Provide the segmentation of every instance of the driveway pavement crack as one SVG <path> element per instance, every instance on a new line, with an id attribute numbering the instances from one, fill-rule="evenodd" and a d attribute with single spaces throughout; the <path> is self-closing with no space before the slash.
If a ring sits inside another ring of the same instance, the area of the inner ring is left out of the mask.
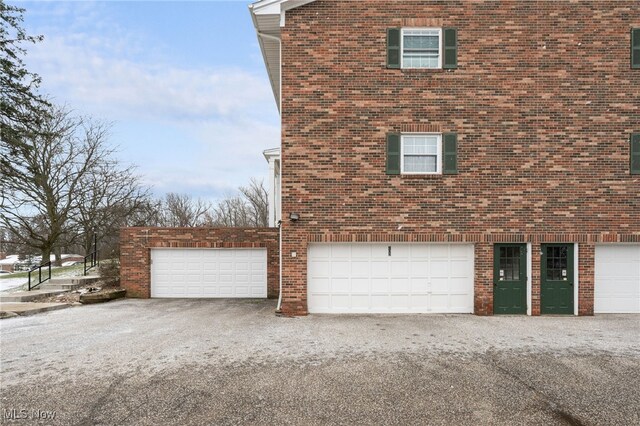
<path id="1" fill-rule="evenodd" d="M 513 379 L 516 382 L 529 390 L 542 402 L 546 405 L 550 412 L 551 412 L 559 419 L 563 421 L 568 425 L 573 426 L 589 426 L 589 423 L 570 413 L 569 410 L 564 407 L 548 395 L 520 377 L 515 373 L 500 365 L 495 355 L 488 350 L 486 354 L 489 362 L 494 368 Z"/>

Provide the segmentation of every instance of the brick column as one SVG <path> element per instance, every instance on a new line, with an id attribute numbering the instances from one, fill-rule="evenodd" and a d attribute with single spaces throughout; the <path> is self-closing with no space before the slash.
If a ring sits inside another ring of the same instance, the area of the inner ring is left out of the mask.
<path id="1" fill-rule="evenodd" d="M 531 315 L 539 317 L 541 308 L 540 308 L 541 272 L 541 243 L 533 241 L 531 247 L 532 252 L 531 261 L 532 274 L 531 281 Z"/>
<path id="2" fill-rule="evenodd" d="M 283 228 L 282 259 L 282 291 L 283 295 L 282 299 L 281 312 L 286 315 L 297 316 L 307 315 L 307 249 L 306 234 L 290 229 L 301 224 L 286 221 L 282 223 Z M 295 258 L 291 255 L 295 251 Z"/>
<path id="3" fill-rule="evenodd" d="M 474 267 L 475 271 L 474 290 L 474 313 L 477 315 L 493 315 L 493 244 L 489 243 L 475 243 L 475 260 Z"/>
<path id="4" fill-rule="evenodd" d="M 594 292 L 595 270 L 595 246 L 592 244 L 579 244 L 578 249 L 578 267 L 579 273 L 578 314 L 582 316 L 590 316 L 594 314 Z"/>

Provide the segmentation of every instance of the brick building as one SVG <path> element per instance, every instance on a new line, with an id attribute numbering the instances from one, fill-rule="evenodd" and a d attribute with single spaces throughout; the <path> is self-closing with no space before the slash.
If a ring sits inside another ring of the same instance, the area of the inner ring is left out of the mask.
<path id="1" fill-rule="evenodd" d="M 591 315 L 595 312 L 640 312 L 640 93 L 640 3 L 635 0 L 513 1 L 261 0 L 250 8 L 281 116 L 282 310 L 292 315 L 313 312 L 451 312 Z"/>

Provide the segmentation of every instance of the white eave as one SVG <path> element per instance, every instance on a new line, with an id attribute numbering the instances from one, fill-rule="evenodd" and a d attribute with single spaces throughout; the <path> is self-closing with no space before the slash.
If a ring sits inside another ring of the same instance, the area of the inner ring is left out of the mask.
<path id="1" fill-rule="evenodd" d="M 263 155 L 267 161 L 268 162 L 272 161 L 270 160 L 272 159 L 279 160 L 280 158 L 280 149 L 281 148 L 278 147 L 269 149 L 263 151 Z"/>
<path id="2" fill-rule="evenodd" d="M 281 88 L 281 79 L 280 30 L 285 24 L 285 15 L 286 11 L 296 8 L 315 1 L 316 0 L 261 0 L 249 5 L 249 7 L 256 32 L 271 84 L 278 108 L 280 110 Z"/>

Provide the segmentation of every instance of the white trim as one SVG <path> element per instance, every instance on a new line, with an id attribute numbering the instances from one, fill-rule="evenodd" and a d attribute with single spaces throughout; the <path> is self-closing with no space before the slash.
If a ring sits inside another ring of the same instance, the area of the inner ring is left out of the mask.
<path id="1" fill-rule="evenodd" d="M 532 316 L 532 274 L 533 270 L 532 263 L 532 242 L 527 242 L 526 245 L 526 259 L 527 265 L 526 269 L 527 273 L 527 315 Z"/>
<path id="2" fill-rule="evenodd" d="M 443 160 L 442 145 L 442 133 L 424 132 L 426 133 L 401 133 L 400 138 L 400 173 L 403 175 L 438 175 L 442 174 L 442 164 Z M 404 172 L 404 136 L 437 136 L 436 157 L 436 172 Z"/>
<path id="3" fill-rule="evenodd" d="M 281 42 L 277 40 L 281 33 L 281 28 L 285 26 L 286 11 L 314 2 L 316 0 L 260 0 L 248 6 L 256 33 L 258 33 L 258 41 L 269 78 L 272 89 L 278 109 L 281 110 L 282 86 L 282 55 Z M 274 77 L 276 72 L 280 74 L 279 78 Z M 274 53 L 276 48 L 279 50 L 278 54 Z M 267 34 L 272 38 L 266 38 Z M 278 46 L 273 45 L 278 42 Z M 258 19 L 258 17 L 266 19 Z"/>
<path id="4" fill-rule="evenodd" d="M 430 27 L 402 27 L 400 33 L 400 69 L 443 69 L 443 57 L 444 53 L 443 36 L 442 28 Z M 438 66 L 434 68 L 430 67 L 404 67 L 404 29 L 411 30 L 437 30 L 439 39 Z"/>
<path id="5" fill-rule="evenodd" d="M 579 312 L 579 264 L 580 264 L 579 259 L 579 250 L 578 243 L 574 243 L 574 275 L 574 315 L 578 316 Z"/>

